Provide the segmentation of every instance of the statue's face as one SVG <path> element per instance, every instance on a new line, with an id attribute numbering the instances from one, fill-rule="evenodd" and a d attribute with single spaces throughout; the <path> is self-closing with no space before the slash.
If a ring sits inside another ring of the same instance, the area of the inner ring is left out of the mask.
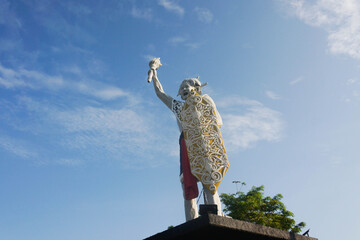
<path id="1" fill-rule="evenodd" d="M 192 90 L 193 90 L 200 94 L 202 93 L 201 88 L 201 84 L 199 80 L 195 79 L 185 79 L 180 86 L 179 90 L 179 94 L 183 100 L 186 100 Z"/>

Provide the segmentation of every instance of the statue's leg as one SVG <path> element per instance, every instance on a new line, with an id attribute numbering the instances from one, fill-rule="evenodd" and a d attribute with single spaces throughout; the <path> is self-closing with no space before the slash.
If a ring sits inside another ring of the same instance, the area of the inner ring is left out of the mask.
<path id="1" fill-rule="evenodd" d="M 205 187 L 203 185 L 204 193 L 204 200 L 205 204 L 216 204 L 218 209 L 218 213 L 217 215 L 223 216 L 221 205 L 221 202 L 217 190 L 214 195 Z"/>
<path id="2" fill-rule="evenodd" d="M 198 217 L 198 208 L 196 198 L 194 198 L 190 200 L 186 200 L 184 196 L 184 202 L 185 213 L 186 221 L 189 221 L 194 219 Z M 181 185 L 182 183 L 183 195 L 184 195 L 184 185 L 182 181 Z"/>
<path id="3" fill-rule="evenodd" d="M 184 200 L 185 213 L 186 221 L 189 221 L 194 219 L 198 217 L 198 209 L 196 201 L 196 198 L 189 200 Z"/>

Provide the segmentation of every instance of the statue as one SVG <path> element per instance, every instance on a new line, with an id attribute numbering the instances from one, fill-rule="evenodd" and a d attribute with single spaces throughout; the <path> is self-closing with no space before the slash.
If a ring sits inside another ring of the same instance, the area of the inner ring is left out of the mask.
<path id="1" fill-rule="evenodd" d="M 148 75 L 148 83 L 152 80 L 156 94 L 163 103 L 175 114 L 179 129 L 181 133 L 179 142 L 180 146 L 180 180 L 183 190 L 186 222 L 198 217 L 198 209 L 196 199 L 199 193 L 197 186 L 198 181 L 202 182 L 204 193 L 204 200 L 205 204 L 213 204 L 217 205 L 218 211 L 218 215 L 222 215 L 221 204 L 217 190 L 218 187 L 229 166 L 227 157 L 220 130 L 222 123 L 221 117 L 217 110 L 214 101 L 207 95 L 202 95 L 201 88 L 208 83 L 201 84 L 198 77 L 183 80 L 180 86 L 178 93 L 183 101 L 178 101 L 165 93 L 160 82 L 157 77 L 157 70 L 161 65 L 160 58 L 155 58 L 149 62 L 150 69 Z"/>

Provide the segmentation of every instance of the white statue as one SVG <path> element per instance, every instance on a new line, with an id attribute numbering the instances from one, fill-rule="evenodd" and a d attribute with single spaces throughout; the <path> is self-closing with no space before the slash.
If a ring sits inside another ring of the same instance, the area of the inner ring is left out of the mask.
<path id="1" fill-rule="evenodd" d="M 197 186 L 198 180 L 203 184 L 205 204 L 216 204 L 218 208 L 218 215 L 222 215 L 221 204 L 217 190 L 219 185 L 229 166 L 225 148 L 222 139 L 220 129 L 222 125 L 222 120 L 212 99 L 207 95 L 202 95 L 201 87 L 205 86 L 208 83 L 202 84 L 198 78 L 185 79 L 181 84 L 178 93 L 185 102 L 176 100 L 165 93 L 160 82 L 157 77 L 157 69 L 161 64 L 159 58 L 155 58 L 149 63 L 150 69 L 147 75 L 152 78 L 155 91 L 160 100 L 175 114 L 181 135 L 180 136 L 180 179 L 183 190 L 186 221 L 194 219 L 198 217 L 198 209 L 196 199 L 199 193 Z"/>

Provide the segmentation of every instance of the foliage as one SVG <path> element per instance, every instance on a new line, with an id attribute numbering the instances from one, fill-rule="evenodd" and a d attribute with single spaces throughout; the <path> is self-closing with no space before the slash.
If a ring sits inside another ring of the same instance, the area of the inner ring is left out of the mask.
<path id="1" fill-rule="evenodd" d="M 224 212 L 232 218 L 267 226 L 296 233 L 299 233 L 306 224 L 303 221 L 295 225 L 294 214 L 286 209 L 285 205 L 280 200 L 284 197 L 279 193 L 272 198 L 268 196 L 264 197 L 264 186 L 257 187 L 253 186 L 249 192 L 245 194 L 244 192 L 239 191 L 234 194 L 221 194 L 221 199 L 224 205 L 225 205 Z"/>

